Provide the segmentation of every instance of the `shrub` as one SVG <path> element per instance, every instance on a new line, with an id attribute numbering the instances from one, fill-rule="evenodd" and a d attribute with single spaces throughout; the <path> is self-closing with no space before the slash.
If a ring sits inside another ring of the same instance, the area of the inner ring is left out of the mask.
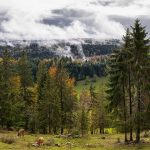
<path id="1" fill-rule="evenodd" d="M 80 131 L 78 130 L 73 130 L 71 133 L 71 135 L 74 135 L 72 136 L 76 135 L 80 135 Z"/>
<path id="2" fill-rule="evenodd" d="M 74 138 L 80 138 L 81 136 L 80 135 L 80 131 L 78 130 L 73 130 L 71 133 L 71 137 Z"/>
<path id="3" fill-rule="evenodd" d="M 7 144 L 12 144 L 16 142 L 16 139 L 14 137 L 10 137 L 4 136 L 0 138 L 0 141 Z"/>

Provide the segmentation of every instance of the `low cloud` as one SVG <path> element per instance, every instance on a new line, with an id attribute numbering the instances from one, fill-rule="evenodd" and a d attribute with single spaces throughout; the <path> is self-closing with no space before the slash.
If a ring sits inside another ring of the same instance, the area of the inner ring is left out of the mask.
<path id="1" fill-rule="evenodd" d="M 146 25 L 148 25 L 148 29 L 150 29 L 148 22 L 150 15 L 149 9 L 150 3 L 146 0 L 79 0 L 81 1 L 73 0 L 12 0 L 0 0 L 0 39 L 7 40 L 18 40 L 22 39 L 31 40 L 38 40 L 61 39 L 84 38 L 108 39 L 115 38 L 120 39 L 124 33 L 126 27 L 137 17 L 141 18 Z"/>

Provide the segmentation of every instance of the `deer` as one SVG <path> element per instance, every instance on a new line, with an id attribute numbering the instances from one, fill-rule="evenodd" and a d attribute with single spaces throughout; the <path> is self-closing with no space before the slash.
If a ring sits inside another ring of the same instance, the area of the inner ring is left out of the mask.
<path id="1" fill-rule="evenodd" d="M 24 137 L 25 131 L 24 129 L 19 129 L 18 133 L 17 134 L 18 137 Z"/>

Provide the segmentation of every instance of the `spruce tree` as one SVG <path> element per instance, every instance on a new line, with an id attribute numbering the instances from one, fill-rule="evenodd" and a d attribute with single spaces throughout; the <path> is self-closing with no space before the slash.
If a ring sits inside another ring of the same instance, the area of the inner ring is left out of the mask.
<path id="1" fill-rule="evenodd" d="M 37 102 L 38 118 L 38 127 L 41 133 L 47 133 L 48 119 L 47 120 L 48 116 L 48 102 L 46 100 L 45 89 L 46 91 L 45 86 L 47 78 L 47 70 L 46 65 L 44 61 L 41 61 L 39 64 L 38 68 L 37 77 Z"/>
<path id="2" fill-rule="evenodd" d="M 21 94 L 24 105 L 24 110 L 23 108 L 24 116 L 25 123 L 24 127 L 27 131 L 28 129 L 29 121 L 30 109 L 29 111 L 30 106 L 32 103 L 32 91 L 30 89 L 31 86 L 33 86 L 32 73 L 30 64 L 28 59 L 27 56 L 26 52 L 22 52 L 21 58 L 19 59 L 18 64 L 19 67 L 18 68 L 20 78 L 21 88 Z"/>
<path id="3" fill-rule="evenodd" d="M 145 29 L 145 27 L 143 27 L 138 19 L 137 19 L 132 27 L 133 47 L 134 45 L 133 51 L 133 55 L 134 55 L 133 59 L 134 69 L 133 67 L 134 75 L 134 82 L 137 90 L 136 94 L 137 93 L 136 97 L 137 101 L 137 107 L 136 124 L 137 122 L 136 131 L 136 141 L 137 143 L 140 142 L 141 123 L 141 114 L 143 110 L 143 106 L 144 100 L 143 102 L 142 96 L 145 84 L 147 83 L 145 81 L 147 77 L 147 71 L 150 69 L 146 66 L 148 66 L 148 62 L 149 44 L 149 40 L 147 37 L 147 33 Z"/>
<path id="4" fill-rule="evenodd" d="M 12 74 L 11 69 L 11 59 L 10 54 L 8 50 L 5 50 L 3 53 L 3 55 L 2 59 L 3 59 L 1 63 L 0 70 L 0 92 L 1 90 L 0 95 L 0 115 L 1 117 L 0 122 L 3 128 L 6 124 L 7 129 L 8 128 L 12 125 L 11 114 L 11 107 L 12 103 L 10 95 L 11 95 L 11 80 L 10 82 Z"/>
<path id="5" fill-rule="evenodd" d="M 133 139 L 132 135 L 133 129 L 133 112 L 135 115 L 135 125 L 134 123 L 136 130 L 136 143 L 140 142 L 140 133 L 142 129 L 143 123 L 148 122 L 142 118 L 142 116 L 147 108 L 145 107 L 146 101 L 146 95 L 148 95 L 148 90 L 146 90 L 149 85 L 149 79 L 148 74 L 150 70 L 149 65 L 149 39 L 147 38 L 147 34 L 145 30 L 145 27 L 142 27 L 139 20 L 137 19 L 133 27 L 131 27 L 132 29 L 131 34 L 128 28 L 126 34 L 123 39 L 124 43 L 120 50 L 115 50 L 110 59 L 109 72 L 109 88 L 107 92 L 109 96 L 107 97 L 110 101 L 109 105 L 111 110 L 120 107 L 119 103 L 123 102 L 124 114 L 125 136 L 125 141 L 127 141 L 127 116 L 127 112 L 128 107 L 126 98 L 128 97 L 129 101 L 129 114 L 130 140 L 131 142 Z M 133 104 L 133 100 L 135 104 L 135 109 L 131 108 L 134 106 Z"/>
<path id="6" fill-rule="evenodd" d="M 117 49 L 119 50 L 115 50 L 111 56 L 109 66 L 109 80 L 107 93 L 108 93 L 109 106 L 109 110 L 113 111 L 117 110 L 116 111 L 120 113 L 120 109 L 123 109 L 123 114 L 122 114 L 124 119 L 123 122 L 125 123 L 123 123 L 125 135 L 125 142 L 127 142 L 127 111 L 126 96 L 125 98 L 126 93 L 125 89 L 126 81 L 126 69 L 125 65 L 123 61 L 124 61 L 124 56 L 121 49 Z"/>
<path id="7" fill-rule="evenodd" d="M 127 78 L 126 85 L 126 89 L 128 94 L 129 100 L 129 118 L 130 116 L 129 120 L 130 124 L 129 122 L 130 130 L 130 141 L 133 141 L 133 115 L 132 116 L 133 109 L 132 111 L 133 99 L 132 93 L 133 85 L 133 60 L 132 62 L 133 54 L 133 42 L 129 28 L 127 28 L 126 33 L 126 34 L 127 35 L 123 36 L 123 40 L 124 44 L 123 42 L 122 52 L 124 56 L 124 58 L 123 62 L 126 67 L 126 74 Z"/>

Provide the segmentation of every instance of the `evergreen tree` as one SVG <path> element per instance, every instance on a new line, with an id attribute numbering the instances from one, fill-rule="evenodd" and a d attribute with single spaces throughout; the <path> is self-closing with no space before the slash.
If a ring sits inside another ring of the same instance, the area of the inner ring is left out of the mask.
<path id="1" fill-rule="evenodd" d="M 48 118 L 47 120 L 48 116 L 48 108 L 46 99 L 45 90 L 46 90 L 45 87 L 46 82 L 48 74 L 47 76 L 47 70 L 45 62 L 42 62 L 42 60 L 39 64 L 38 68 L 37 77 L 37 101 L 38 117 L 38 121 L 39 127 L 38 127 L 40 131 L 41 132 L 45 134 L 46 132 L 47 134 Z"/>
<path id="2" fill-rule="evenodd" d="M 125 57 L 123 64 L 124 63 L 126 67 L 126 74 L 127 78 L 126 89 L 128 94 L 129 100 L 129 116 L 130 126 L 129 124 L 130 128 L 130 141 L 133 141 L 133 133 L 132 135 L 133 129 L 133 117 L 132 112 L 133 112 L 132 108 L 133 102 L 133 96 L 132 92 L 133 86 L 133 64 L 132 60 L 133 56 L 133 42 L 129 28 L 127 28 L 126 33 L 125 37 L 124 35 L 123 37 L 123 41 L 124 43 L 122 48 L 122 52 Z"/>
<path id="3" fill-rule="evenodd" d="M 3 128 L 6 124 L 7 129 L 8 128 L 12 125 L 11 113 L 10 109 L 11 110 L 12 103 L 10 95 L 11 95 L 11 83 L 10 79 L 12 75 L 11 68 L 11 59 L 10 54 L 8 50 L 5 50 L 3 54 L 2 60 L 0 68 L 0 92 L 1 90 L 0 95 L 0 115 L 1 117 L 0 122 Z"/>
<path id="4" fill-rule="evenodd" d="M 27 55 L 25 52 L 23 52 L 20 59 L 19 60 L 18 65 L 19 63 L 19 73 L 20 77 L 21 89 L 21 94 L 24 105 L 24 109 L 23 110 L 24 114 L 25 124 L 24 126 L 26 130 L 28 129 L 29 121 L 30 110 L 29 109 L 32 103 L 32 90 L 31 92 L 30 88 L 33 84 L 32 78 L 32 74 L 30 64 L 28 60 Z"/>
<path id="5" fill-rule="evenodd" d="M 108 95 L 109 93 L 108 100 L 110 101 L 109 105 L 110 111 L 115 110 L 119 112 L 120 110 L 120 108 L 124 110 L 123 113 L 124 123 L 125 141 L 126 143 L 127 141 L 127 111 L 126 96 L 125 98 L 126 93 L 125 89 L 126 81 L 126 68 L 124 62 L 124 55 L 123 55 L 121 50 L 115 50 L 111 57 L 110 61 L 109 76 L 109 89 L 107 91 Z"/>
<path id="6" fill-rule="evenodd" d="M 145 89 L 147 88 L 149 84 L 148 72 L 150 71 L 149 66 L 149 59 L 148 55 L 149 51 L 149 39 L 147 38 L 147 34 L 145 30 L 145 27 L 142 27 L 138 19 L 135 22 L 134 26 L 132 28 L 132 32 L 130 33 L 128 28 L 126 34 L 123 39 L 124 41 L 123 47 L 119 50 L 114 51 L 113 55 L 112 55 L 110 60 L 109 77 L 110 80 L 109 85 L 109 89 L 107 92 L 109 95 L 110 105 L 109 105 L 111 109 L 117 108 L 118 110 L 118 106 L 120 107 L 121 102 L 123 102 L 124 114 L 125 136 L 125 141 L 127 141 L 127 108 L 127 95 L 128 93 L 129 103 L 129 114 L 130 138 L 131 142 L 133 139 L 132 135 L 133 127 L 133 120 L 132 122 L 133 114 L 133 101 L 134 99 L 136 108 L 134 108 L 135 112 L 134 111 L 136 118 L 135 117 L 136 138 L 136 142 L 140 142 L 140 132 L 142 128 L 142 124 L 147 121 L 141 118 L 142 115 L 146 109 L 145 106 L 146 100 L 146 96 L 149 92 Z M 120 87 L 122 90 L 118 91 Z"/>
<path id="7" fill-rule="evenodd" d="M 143 106 L 144 102 L 142 99 L 142 95 L 144 91 L 144 89 L 146 82 L 145 82 L 147 79 L 147 71 L 150 69 L 146 66 L 148 66 L 148 62 L 149 44 L 149 40 L 147 37 L 147 33 L 145 29 L 145 27 L 143 27 L 138 19 L 135 22 L 134 26 L 132 28 L 133 46 L 133 59 L 134 69 L 133 67 L 134 75 L 134 81 L 137 91 L 137 97 L 136 95 L 137 101 L 137 113 L 136 119 L 137 123 L 136 132 L 136 142 L 138 142 L 140 141 L 141 123 L 141 114 L 143 110 Z"/>

